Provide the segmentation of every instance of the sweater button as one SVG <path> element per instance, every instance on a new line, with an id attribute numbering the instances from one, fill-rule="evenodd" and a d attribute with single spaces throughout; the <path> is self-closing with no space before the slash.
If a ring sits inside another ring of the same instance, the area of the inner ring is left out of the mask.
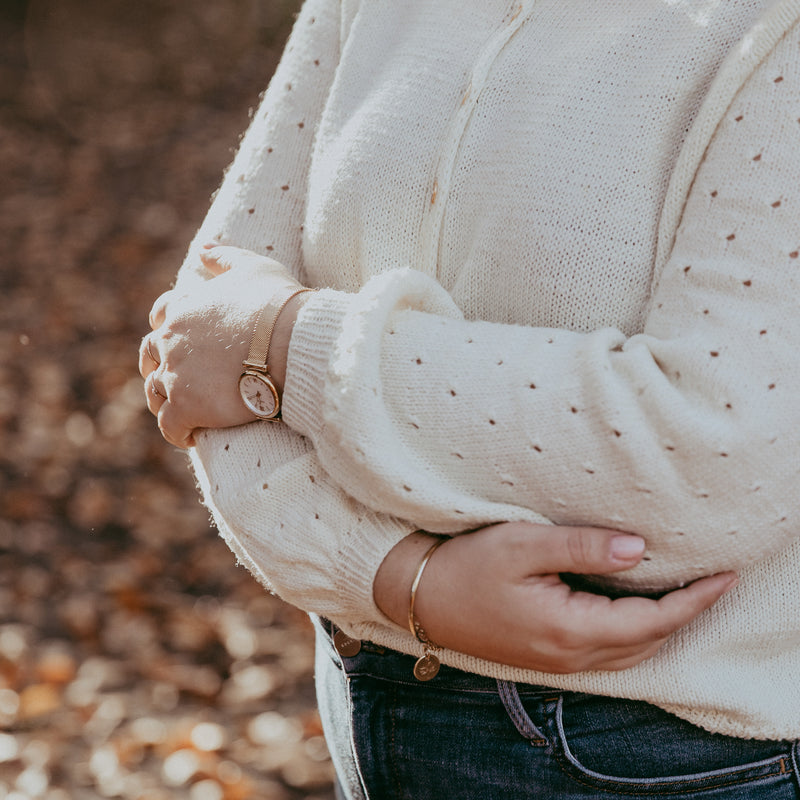
<path id="1" fill-rule="evenodd" d="M 361 641 L 351 637 L 343 631 L 338 630 L 333 639 L 334 645 L 340 656 L 350 658 L 355 656 L 361 651 Z"/>

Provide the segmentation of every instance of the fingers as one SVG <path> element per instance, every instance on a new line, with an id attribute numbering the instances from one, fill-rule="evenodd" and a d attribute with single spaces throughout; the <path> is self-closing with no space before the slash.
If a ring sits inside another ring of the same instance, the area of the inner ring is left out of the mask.
<path id="1" fill-rule="evenodd" d="M 231 268 L 231 255 L 228 251 L 235 249 L 230 247 L 226 247 L 217 242 L 210 242 L 205 244 L 200 256 L 204 266 L 215 276 L 223 273 Z"/>
<path id="2" fill-rule="evenodd" d="M 194 446 L 194 441 L 193 430 L 187 428 L 181 423 L 173 405 L 168 402 L 163 402 L 159 409 L 157 417 L 159 430 L 166 441 L 175 446 L 182 449 L 187 449 Z"/>
<path id="3" fill-rule="evenodd" d="M 713 605 L 724 594 L 737 584 L 737 576 L 732 573 L 722 573 L 696 581 L 686 588 L 673 591 L 656 600 L 639 597 L 630 597 L 613 600 L 582 592 L 573 593 L 570 601 L 585 604 L 584 612 L 580 616 L 573 615 L 569 618 L 578 619 L 582 630 L 587 631 L 601 643 L 612 648 L 631 648 L 635 651 L 644 650 L 663 641 Z"/>
<path id="4" fill-rule="evenodd" d="M 670 592 L 657 600 L 643 597 L 628 597 L 615 600 L 586 592 L 570 592 L 563 597 L 563 613 L 559 614 L 560 635 L 564 646 L 576 652 L 589 653 L 594 645 L 593 666 L 603 663 L 603 668 L 623 668 L 651 656 L 667 638 L 709 608 L 738 583 L 734 573 L 722 573 L 695 581 L 687 587 Z M 640 537 L 604 529 L 570 527 L 550 528 L 532 525 L 519 525 L 518 534 L 527 538 L 524 557 L 540 575 L 549 569 L 553 573 L 606 574 L 630 568 L 641 560 L 645 543 Z M 535 555 L 527 555 L 531 548 L 535 549 Z M 551 590 L 560 591 L 553 583 Z"/>
<path id="5" fill-rule="evenodd" d="M 673 591 L 665 595 L 656 602 L 657 610 L 652 619 L 645 622 L 657 636 L 667 636 L 689 623 L 696 617 L 716 603 L 724 594 L 734 588 L 738 582 L 738 576 L 730 571 L 697 580 L 685 588 Z"/>
<path id="6" fill-rule="evenodd" d="M 150 336 L 146 336 L 142 340 L 139 351 L 139 372 L 143 378 L 147 378 L 160 365 L 161 361 L 156 344 Z"/>
<path id="7" fill-rule="evenodd" d="M 241 271 L 250 270 L 260 273 L 266 272 L 280 276 L 288 280 L 293 280 L 283 265 L 273 259 L 236 246 L 208 243 L 200 253 L 200 257 L 204 265 L 215 277 L 234 269 Z"/>
<path id="8" fill-rule="evenodd" d="M 508 523 L 514 526 L 518 544 L 527 555 L 527 562 L 534 558 L 536 572 L 540 574 L 544 572 L 586 574 L 605 574 L 631 568 L 640 561 L 645 549 L 645 541 L 638 536 L 600 528 L 529 525 L 525 523 Z"/>
<path id="9" fill-rule="evenodd" d="M 147 377 L 145 381 L 145 396 L 148 410 L 154 415 L 157 416 L 161 410 L 163 405 L 168 401 L 167 391 L 159 379 L 156 372 L 152 371 Z"/>
<path id="10" fill-rule="evenodd" d="M 243 266 L 260 260 L 269 261 L 267 259 L 237 247 L 210 243 L 204 246 L 204 250 L 199 254 L 204 265 L 212 274 L 216 276 L 228 271 L 238 265 Z"/>
<path id="11" fill-rule="evenodd" d="M 166 441 L 182 449 L 194 446 L 193 430 L 186 427 L 176 412 L 174 404 L 169 401 L 168 393 L 157 370 L 153 370 L 147 376 L 145 382 L 145 394 L 148 410 L 157 418 L 159 430 Z"/>
<path id="12" fill-rule="evenodd" d="M 631 668 L 655 656 L 667 640 L 663 639 L 651 644 L 625 650 L 619 649 L 603 654 L 599 654 L 589 668 L 594 670 L 617 671 Z"/>
<path id="13" fill-rule="evenodd" d="M 673 591 L 656 600 L 643 597 L 628 597 L 617 599 L 582 591 L 573 591 L 555 575 L 544 576 L 532 584 L 529 599 L 539 595 L 532 605 L 550 608 L 550 624 L 539 617 L 538 647 L 545 643 L 546 671 L 567 673 L 591 669 L 614 670 L 629 668 L 653 656 L 673 634 L 709 608 L 738 583 L 734 573 L 722 573 L 696 581 L 687 587 Z"/>
<path id="14" fill-rule="evenodd" d="M 152 330 L 154 331 L 162 325 L 166 318 L 166 312 L 169 302 L 174 299 L 175 295 L 174 290 L 170 290 L 159 296 L 154 303 L 149 314 L 149 323 Z"/>
<path id="15" fill-rule="evenodd" d="M 643 644 L 627 647 L 599 647 L 591 652 L 584 650 L 573 655 L 565 651 L 549 663 L 544 671 L 561 674 L 592 670 L 616 671 L 630 668 L 655 656 L 667 640 L 666 638 Z"/>

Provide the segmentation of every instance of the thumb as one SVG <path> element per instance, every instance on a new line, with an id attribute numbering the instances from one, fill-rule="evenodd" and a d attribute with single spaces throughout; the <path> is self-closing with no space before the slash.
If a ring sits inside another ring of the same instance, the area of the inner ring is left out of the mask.
<path id="1" fill-rule="evenodd" d="M 631 568 L 640 562 L 645 551 L 646 543 L 641 537 L 613 530 L 587 527 L 555 526 L 537 526 L 536 536 L 541 540 L 537 543 L 536 554 L 537 568 L 553 572 L 562 572 L 578 574 L 606 574 Z"/>
<path id="2" fill-rule="evenodd" d="M 204 265 L 215 277 L 229 271 L 234 270 L 243 272 L 247 270 L 255 274 L 268 275 L 278 275 L 282 277 L 290 277 L 284 266 L 273 259 L 250 250 L 234 246 L 210 242 L 204 246 L 200 253 L 200 257 Z"/>
<path id="3" fill-rule="evenodd" d="M 203 246 L 203 250 L 200 253 L 200 257 L 205 267 L 215 276 L 217 276 L 232 269 L 237 263 L 244 260 L 249 252 L 236 247 L 223 245 L 217 242 L 209 242 Z"/>

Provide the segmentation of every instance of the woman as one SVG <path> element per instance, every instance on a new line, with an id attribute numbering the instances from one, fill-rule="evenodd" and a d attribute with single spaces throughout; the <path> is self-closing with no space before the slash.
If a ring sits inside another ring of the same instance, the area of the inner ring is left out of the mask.
<path id="1" fill-rule="evenodd" d="M 206 500 L 231 547 L 256 576 L 290 602 L 321 615 L 318 683 L 333 754 L 347 797 L 629 797 L 633 796 L 798 797 L 800 518 L 797 490 L 799 297 L 800 3 L 796 0 L 648 0 L 587 6 L 562 1 L 395 3 L 307 0 L 281 63 L 172 291 L 156 302 L 140 357 L 150 408 L 169 442 L 189 447 Z M 583 572 L 608 593 L 649 595 L 694 582 L 657 600 L 571 592 L 560 572 Z M 429 684 L 411 677 L 416 658 L 445 665 Z M 740 585 L 676 635 L 666 638 L 734 585 L 730 570 L 740 571 Z M 434 554 L 430 533 L 475 531 L 446 539 Z M 283 422 L 245 426 L 255 411 Z"/>

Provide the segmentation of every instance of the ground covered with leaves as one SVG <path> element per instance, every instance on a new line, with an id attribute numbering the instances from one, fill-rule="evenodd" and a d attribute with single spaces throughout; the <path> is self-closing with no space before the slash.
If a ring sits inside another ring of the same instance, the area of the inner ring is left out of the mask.
<path id="1" fill-rule="evenodd" d="M 168 800 L 328 800 L 331 796 L 331 768 L 313 701 L 311 628 L 303 615 L 270 596 L 240 567 L 212 529 L 194 490 L 185 457 L 164 444 L 146 410 L 135 360 L 151 302 L 171 281 L 248 117 L 271 74 L 299 3 L 295 0 L 5 0 L 0 6 L 0 265 L 0 798 Z"/>

